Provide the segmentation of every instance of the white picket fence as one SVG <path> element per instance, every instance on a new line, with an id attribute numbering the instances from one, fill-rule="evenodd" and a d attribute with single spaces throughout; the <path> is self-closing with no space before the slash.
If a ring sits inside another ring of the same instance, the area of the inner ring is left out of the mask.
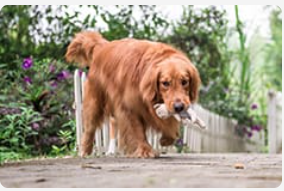
<path id="1" fill-rule="evenodd" d="M 235 120 L 224 117 L 211 112 L 203 108 L 199 105 L 195 105 L 193 108 L 198 116 L 206 123 L 207 127 L 205 131 L 198 128 L 192 128 L 184 129 L 184 139 L 191 152 L 212 152 L 216 153 L 225 152 L 261 152 L 264 145 L 264 139 L 263 132 L 255 134 L 250 138 L 244 136 L 243 138 L 236 134 L 236 129 L 237 121 Z"/>
<path id="2" fill-rule="evenodd" d="M 283 93 L 279 92 L 270 91 L 268 94 L 268 128 L 268 141 L 269 153 L 278 153 L 282 152 L 282 94 Z"/>
<path id="3" fill-rule="evenodd" d="M 207 130 L 202 130 L 197 127 L 193 126 L 189 128 L 183 128 L 183 141 L 184 145 L 188 147 L 190 152 L 260 152 L 262 147 L 264 144 L 264 136 L 259 134 L 254 136 L 249 140 L 246 138 L 240 138 L 235 132 L 235 126 L 237 125 L 237 121 L 220 116 L 209 111 L 205 109 L 198 105 L 194 105 L 193 108 L 198 116 L 204 121 L 207 127 Z M 81 135 L 83 130 L 82 125 L 82 104 L 83 84 L 86 79 L 85 73 L 80 77 L 78 70 L 76 70 L 74 75 L 75 93 L 76 116 L 77 138 L 77 149 L 80 148 Z M 95 141 L 95 151 L 98 153 L 106 153 L 108 149 L 110 141 L 110 125 L 109 121 L 106 121 L 101 129 L 96 132 Z M 153 130 L 149 130 L 147 133 L 148 142 L 152 145 L 154 149 L 164 152 L 170 152 L 175 151 L 175 147 L 171 146 L 166 148 L 160 146 L 159 141 L 161 135 Z M 117 146 L 117 140 L 116 143 Z"/>

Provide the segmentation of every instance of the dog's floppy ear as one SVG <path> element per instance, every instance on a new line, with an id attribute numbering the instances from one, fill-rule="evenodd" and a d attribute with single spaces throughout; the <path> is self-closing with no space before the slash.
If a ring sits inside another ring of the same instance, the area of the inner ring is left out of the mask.
<path id="1" fill-rule="evenodd" d="M 199 88 L 201 81 L 198 70 L 196 68 L 191 62 L 189 65 L 188 63 L 188 72 L 190 77 L 190 81 L 189 86 L 190 86 L 189 93 L 190 100 L 194 103 L 195 102 L 198 100 L 199 92 Z"/>
<path id="2" fill-rule="evenodd" d="M 148 102 L 150 103 L 154 103 L 158 98 L 158 86 L 159 72 L 156 66 L 150 66 L 146 71 L 143 76 L 141 81 L 139 85 L 139 91 L 141 92 L 143 100 Z"/>

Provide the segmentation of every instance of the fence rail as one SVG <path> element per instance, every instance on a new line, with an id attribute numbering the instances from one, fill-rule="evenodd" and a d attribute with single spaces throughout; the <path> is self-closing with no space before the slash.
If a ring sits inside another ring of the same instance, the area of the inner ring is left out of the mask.
<path id="1" fill-rule="evenodd" d="M 235 128 L 237 124 L 236 120 L 226 118 L 213 113 L 203 108 L 199 105 L 194 105 L 193 108 L 199 117 L 205 122 L 207 129 L 203 130 L 193 126 L 192 127 L 183 129 L 183 143 L 188 147 L 190 152 L 260 152 L 262 147 L 264 144 L 264 136 L 260 134 L 255 135 L 250 139 L 240 137 L 236 135 Z M 81 77 L 77 69 L 74 76 L 75 88 L 76 119 L 77 131 L 77 148 L 80 148 L 80 140 L 82 133 L 82 104 L 83 84 L 86 78 L 84 72 Z M 97 153 L 106 153 L 112 138 L 110 136 L 112 129 L 111 122 L 110 124 L 108 119 L 103 125 L 103 127 L 96 132 L 95 139 L 95 147 Z M 159 141 L 161 135 L 153 130 L 150 130 L 146 133 L 148 142 L 154 147 L 152 148 L 162 151 L 174 151 L 174 146 L 165 148 L 160 146 Z M 116 145 L 118 144 L 116 140 Z"/>

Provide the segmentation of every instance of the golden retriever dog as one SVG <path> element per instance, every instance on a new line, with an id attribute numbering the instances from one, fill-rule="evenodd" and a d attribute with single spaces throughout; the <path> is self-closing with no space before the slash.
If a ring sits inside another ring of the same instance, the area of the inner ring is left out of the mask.
<path id="1" fill-rule="evenodd" d="M 89 71 L 87 79 L 84 86 L 85 92 L 83 100 L 83 132 L 81 154 L 83 156 L 92 154 L 95 132 L 99 128 L 100 128 L 104 120 L 110 116 L 114 116 L 120 137 L 120 148 L 127 156 L 141 158 L 151 158 L 159 156 L 158 152 L 154 151 L 147 141 L 145 131 L 151 127 L 162 134 L 160 141 L 161 146 L 168 146 L 173 144 L 179 134 L 179 122 L 173 117 L 162 119 L 157 116 L 153 107 L 156 103 L 165 103 L 169 112 L 177 114 L 188 108 L 191 104 L 197 100 L 200 81 L 199 73 L 196 68 L 186 56 L 181 52 L 170 46 L 163 43 L 128 38 L 120 40 L 108 41 L 102 37 L 99 33 L 86 31 L 77 34 L 71 42 L 66 53 L 66 58 L 68 62 L 76 62 L 81 64 L 81 66 L 89 66 Z"/>

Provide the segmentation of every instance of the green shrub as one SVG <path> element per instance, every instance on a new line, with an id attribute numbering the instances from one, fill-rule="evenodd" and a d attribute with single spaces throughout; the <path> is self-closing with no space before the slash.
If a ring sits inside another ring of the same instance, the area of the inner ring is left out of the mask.
<path id="1" fill-rule="evenodd" d="M 62 62 L 48 59 L 38 60 L 30 58 L 26 58 L 23 62 L 18 61 L 18 69 L 15 74 L 16 77 L 12 83 L 8 76 L 3 76 L 4 83 L 12 85 L 5 88 L 5 95 L 10 95 L 1 98 L 4 103 L 11 103 L 9 104 L 1 104 L 0 109 L 0 141 L 1 149 L 11 152 L 19 154 L 41 155 L 50 153 L 53 146 L 57 146 L 64 147 L 64 152 L 74 150 L 75 142 L 75 134 L 74 111 L 72 107 L 74 98 L 72 67 Z"/>
<path id="2" fill-rule="evenodd" d="M 42 120 L 39 114 L 29 107 L 25 107 L 21 106 L 23 107 L 19 107 L 18 113 L 4 115 L 0 120 L 0 127 L 1 125 L 0 132 L 0 162 L 1 162 L 7 159 L 20 159 L 29 156 L 32 152 L 34 148 L 33 142 L 34 138 L 38 135 L 38 132 L 34 131 L 31 126 L 34 123 L 36 123 Z M 4 112 L 2 108 L 2 113 Z"/>

